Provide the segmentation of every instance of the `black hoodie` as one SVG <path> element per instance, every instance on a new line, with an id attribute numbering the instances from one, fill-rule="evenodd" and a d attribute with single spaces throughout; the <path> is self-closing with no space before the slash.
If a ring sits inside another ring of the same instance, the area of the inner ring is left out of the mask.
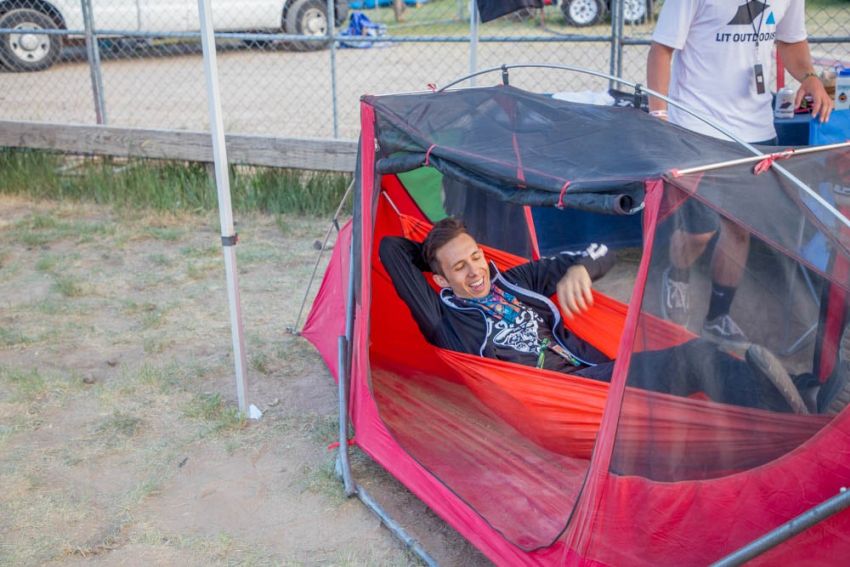
<path id="1" fill-rule="evenodd" d="M 534 366 L 537 361 L 537 353 L 515 352 L 510 356 L 504 348 L 498 348 L 493 342 L 494 319 L 478 306 L 455 296 L 447 287 L 438 296 L 429 285 L 423 273 L 430 270 L 424 261 L 420 244 L 402 237 L 384 237 L 380 243 L 379 252 L 380 258 L 391 278 L 398 294 L 408 306 L 426 340 L 441 348 Z M 582 252 L 563 252 L 555 256 L 526 263 L 500 273 L 491 261 L 490 268 L 491 282 L 514 295 L 525 305 L 531 308 L 551 331 L 556 341 L 585 365 L 591 366 L 611 360 L 589 344 L 568 332 L 563 326 L 560 312 L 549 298 L 556 290 L 557 284 L 569 268 L 577 264 L 585 266 L 592 280 L 602 277 L 614 265 L 615 257 L 604 245 L 593 244 Z"/>

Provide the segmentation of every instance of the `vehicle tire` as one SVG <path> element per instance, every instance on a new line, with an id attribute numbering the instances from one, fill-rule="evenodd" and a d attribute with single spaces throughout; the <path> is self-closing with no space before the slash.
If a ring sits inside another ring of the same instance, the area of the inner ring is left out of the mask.
<path id="1" fill-rule="evenodd" d="M 605 7 L 602 0 L 562 0 L 561 5 L 561 9 L 568 24 L 577 27 L 586 27 L 594 25 L 602 21 L 606 12 Z"/>
<path id="2" fill-rule="evenodd" d="M 650 0 L 624 0 L 623 7 L 623 20 L 626 25 L 635 25 L 643 23 L 646 21 L 650 12 Z"/>
<path id="3" fill-rule="evenodd" d="M 284 24 L 284 31 L 289 34 L 313 36 L 326 36 L 328 27 L 327 6 L 325 0 L 295 0 L 288 9 Z M 313 51 L 325 48 L 329 45 L 329 41 L 300 41 L 286 42 L 289 48 L 300 51 Z"/>
<path id="4" fill-rule="evenodd" d="M 14 9 L 0 16 L 0 28 L 8 28 L 19 29 L 24 33 L 13 33 L 0 36 L 0 62 L 7 68 L 13 71 L 22 71 L 27 72 L 44 70 L 52 66 L 58 57 L 62 48 L 63 36 L 33 33 L 29 30 L 36 31 L 42 29 L 55 29 L 59 26 L 50 17 L 43 13 L 32 9 Z"/>

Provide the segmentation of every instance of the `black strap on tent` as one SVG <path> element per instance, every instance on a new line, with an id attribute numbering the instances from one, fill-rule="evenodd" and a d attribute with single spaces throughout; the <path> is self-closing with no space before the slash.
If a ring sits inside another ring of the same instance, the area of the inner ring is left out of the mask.
<path id="1" fill-rule="evenodd" d="M 221 236 L 222 246 L 226 247 L 231 246 L 235 246 L 238 242 L 238 233 L 234 233 L 233 235 L 227 236 Z"/>

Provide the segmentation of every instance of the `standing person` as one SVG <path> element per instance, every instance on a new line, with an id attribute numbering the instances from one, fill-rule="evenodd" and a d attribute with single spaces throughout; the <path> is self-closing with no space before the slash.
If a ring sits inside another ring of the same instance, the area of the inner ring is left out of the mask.
<path id="1" fill-rule="evenodd" d="M 405 0 L 393 0 L 393 7 L 394 17 L 396 22 L 401 23 L 405 21 L 404 14 L 406 7 Z"/>
<path id="2" fill-rule="evenodd" d="M 805 0 L 723 0 L 665 0 L 653 36 L 647 63 L 647 83 L 650 88 L 692 109 L 744 141 L 752 144 L 775 145 L 777 140 L 773 122 L 771 85 L 772 53 L 774 45 L 791 75 L 801 83 L 795 97 L 797 107 L 805 95 L 812 96 L 812 114 L 822 122 L 827 121 L 834 105 L 814 71 L 805 28 Z M 747 337 L 729 314 L 737 287 L 741 280 L 749 249 L 749 234 L 724 219 L 710 218 L 686 207 L 683 225 L 674 231 L 670 245 L 671 267 L 664 274 L 662 285 L 662 315 L 678 323 L 686 325 L 689 308 L 689 273 L 691 265 L 702 255 L 712 238 L 720 231 L 711 262 L 712 289 L 709 307 L 702 330 L 704 336 L 718 341 L 739 344 L 747 342 Z M 654 97 L 650 97 L 650 114 L 708 136 L 726 139 L 723 134 L 695 117 Z"/>

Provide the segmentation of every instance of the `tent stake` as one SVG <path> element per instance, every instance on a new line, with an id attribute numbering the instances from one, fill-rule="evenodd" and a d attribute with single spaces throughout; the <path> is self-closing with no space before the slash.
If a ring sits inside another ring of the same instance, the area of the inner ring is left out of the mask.
<path id="1" fill-rule="evenodd" d="M 712 567 L 731 567 L 741 565 L 757 556 L 762 554 L 802 532 L 812 526 L 826 519 L 850 506 L 850 492 L 843 486 L 838 494 L 803 513 L 731 554 L 712 564 Z"/>

